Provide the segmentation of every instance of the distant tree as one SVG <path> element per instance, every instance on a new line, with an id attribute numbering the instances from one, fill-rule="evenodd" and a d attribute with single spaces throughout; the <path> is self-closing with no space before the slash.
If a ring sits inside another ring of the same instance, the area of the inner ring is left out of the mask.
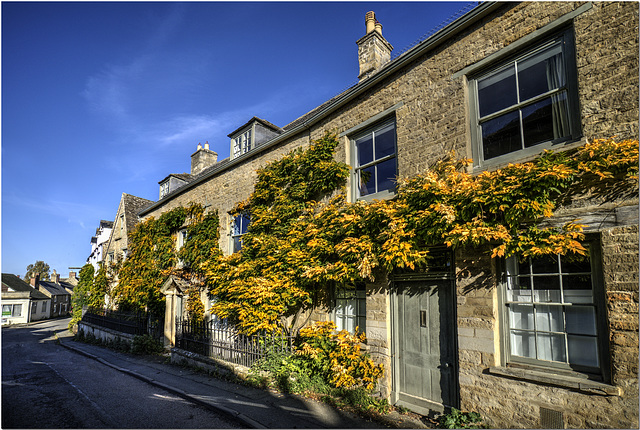
<path id="1" fill-rule="evenodd" d="M 35 276 L 35 275 L 39 275 L 39 279 L 45 281 L 50 280 L 50 266 L 43 261 L 38 260 L 33 264 L 29 264 L 27 267 L 27 271 L 24 278 L 27 283 L 29 283 L 31 278 Z"/>

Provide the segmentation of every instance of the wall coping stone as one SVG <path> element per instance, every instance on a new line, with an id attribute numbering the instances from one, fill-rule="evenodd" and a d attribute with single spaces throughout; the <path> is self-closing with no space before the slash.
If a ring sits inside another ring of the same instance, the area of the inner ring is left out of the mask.
<path id="1" fill-rule="evenodd" d="M 621 388 L 600 382 L 590 380 L 575 376 L 563 375 L 530 369 L 499 367 L 491 367 L 487 370 L 489 374 L 499 376 L 546 384 L 579 391 L 584 393 L 608 396 L 620 396 L 623 394 Z"/>

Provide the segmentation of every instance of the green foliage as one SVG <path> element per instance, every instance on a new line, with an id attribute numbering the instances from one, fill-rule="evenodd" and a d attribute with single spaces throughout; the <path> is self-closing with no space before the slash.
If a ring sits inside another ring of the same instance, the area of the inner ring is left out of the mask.
<path id="1" fill-rule="evenodd" d="M 464 412 L 452 407 L 450 413 L 440 416 L 438 420 L 438 428 L 449 429 L 470 429 L 489 428 L 484 424 L 482 424 L 482 418 L 480 414 L 476 412 Z"/>
<path id="2" fill-rule="evenodd" d="M 219 249 L 219 220 L 217 212 L 213 211 L 205 214 L 204 209 L 201 205 L 193 204 L 185 209 L 187 216 L 188 223 L 187 232 L 187 240 L 183 247 L 179 250 L 179 257 L 185 266 L 185 270 L 190 271 L 192 275 L 199 277 L 203 275 L 203 271 L 202 266 L 205 262 L 214 260 L 223 254 Z"/>
<path id="3" fill-rule="evenodd" d="M 357 388 L 351 389 L 338 389 L 335 394 L 340 398 L 341 402 L 335 402 L 334 405 L 342 407 L 346 405 L 361 411 L 374 411 L 381 414 L 386 414 L 390 412 L 391 408 L 390 404 L 386 399 L 372 396 L 369 391 L 361 387 Z"/>
<path id="4" fill-rule="evenodd" d="M 311 309 L 322 286 L 304 276 L 306 267 L 309 263 L 306 243 L 291 234 L 301 216 L 314 208 L 317 200 L 329 194 L 343 185 L 348 175 L 348 166 L 333 159 L 333 153 L 338 142 L 335 135 L 327 133 L 306 150 L 298 149 L 258 171 L 258 181 L 249 200 L 238 205 L 234 213 L 251 212 L 251 222 L 247 232 L 243 237 L 243 248 L 241 252 L 209 262 L 204 266 L 207 283 L 216 300 L 214 311 L 218 316 L 237 323 L 240 329 L 247 333 L 263 330 L 295 334 L 304 323 L 303 315 Z"/>
<path id="5" fill-rule="evenodd" d="M 265 373 L 281 391 L 296 393 L 310 392 L 323 394 L 336 393 L 341 396 L 354 396 L 358 390 L 368 393 L 375 387 L 375 383 L 382 375 L 383 367 L 373 363 L 369 356 L 361 351 L 360 344 L 366 341 L 364 334 L 354 336 L 345 331 L 336 333 L 334 322 L 324 322 L 302 329 L 292 353 L 282 351 L 278 344 L 262 359 L 252 366 L 252 379 L 263 385 Z"/>
<path id="6" fill-rule="evenodd" d="M 175 234 L 178 228 L 184 224 L 186 217 L 186 209 L 179 207 L 161 215 L 158 219 L 152 217 L 138 224 L 129 237 L 129 253 L 127 258 L 122 264 L 118 272 L 118 282 L 113 292 L 113 297 L 121 310 L 146 310 L 156 314 L 164 314 L 164 296 L 160 293 L 160 288 L 165 279 L 171 272 L 177 262 L 175 246 Z"/>
<path id="7" fill-rule="evenodd" d="M 155 339 L 151 336 L 147 334 L 143 335 L 138 335 L 134 336 L 131 346 L 131 353 L 139 355 L 146 355 L 157 354 L 161 353 L 164 349 L 162 343 Z"/>
<path id="8" fill-rule="evenodd" d="M 33 264 L 29 264 L 26 269 L 27 271 L 24 277 L 25 282 L 29 283 L 31 278 L 35 276 L 35 275 L 39 275 L 39 280 L 46 281 L 50 280 L 50 266 L 43 261 L 38 260 Z"/>
<path id="9" fill-rule="evenodd" d="M 191 287 L 188 291 L 187 296 L 186 308 L 188 315 L 189 320 L 195 324 L 198 325 L 204 321 L 204 314 L 205 312 L 204 305 L 201 299 L 200 292 L 198 288 Z"/>
<path id="10" fill-rule="evenodd" d="M 74 289 L 74 293 L 71 298 L 72 302 L 72 318 L 69 324 L 69 330 L 72 330 L 75 325 L 81 320 L 82 316 L 83 307 L 89 305 L 91 291 L 93 287 L 94 279 L 94 268 L 92 264 L 86 263 L 81 269 L 79 273 L 79 278 L 77 286 Z"/>
<path id="11" fill-rule="evenodd" d="M 109 272 L 106 265 L 101 262 L 98 270 L 93 281 L 93 285 L 90 291 L 87 304 L 90 309 L 100 309 L 105 307 L 105 297 L 108 293 L 112 281 L 112 277 Z"/>
<path id="12" fill-rule="evenodd" d="M 157 219 L 152 217 L 138 224 L 129 237 L 129 254 L 118 270 L 118 283 L 113 291 L 113 297 L 121 310 L 146 310 L 161 315 L 164 311 L 164 297 L 159 291 L 167 276 L 171 274 L 185 278 L 197 284 L 202 274 L 201 266 L 204 262 L 217 258 L 221 253 L 218 247 L 219 233 L 219 220 L 216 212 L 205 213 L 203 206 L 191 203 L 187 208 L 179 207 L 164 213 Z M 178 252 L 176 244 L 178 231 L 185 226 L 187 230 L 187 241 Z M 204 310 L 192 299 L 199 295 L 195 292 L 190 294 L 189 305 L 194 314 L 203 316 Z M 178 260 L 183 261 L 184 267 L 180 269 L 176 268 Z"/>

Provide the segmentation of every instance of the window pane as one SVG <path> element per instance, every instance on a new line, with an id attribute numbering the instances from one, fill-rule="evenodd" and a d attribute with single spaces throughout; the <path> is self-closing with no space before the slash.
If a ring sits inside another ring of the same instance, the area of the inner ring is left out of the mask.
<path id="1" fill-rule="evenodd" d="M 530 281 L 530 277 L 508 277 L 507 301 L 528 302 L 532 302 L 532 294 Z"/>
<path id="2" fill-rule="evenodd" d="M 355 140 L 356 151 L 358 160 L 358 167 L 369 163 L 373 161 L 373 138 L 372 134 L 368 134 L 368 135 L 359 139 Z"/>
<path id="3" fill-rule="evenodd" d="M 594 367 L 599 367 L 597 340 L 595 337 L 579 336 L 567 336 L 569 361 L 572 364 Z"/>
<path id="4" fill-rule="evenodd" d="M 533 280 L 534 288 L 534 301 L 543 303 L 546 302 L 550 302 L 561 303 L 560 284 L 558 276 L 534 276 Z"/>
<path id="5" fill-rule="evenodd" d="M 371 166 L 364 169 L 359 170 L 359 184 L 360 196 L 363 196 L 375 193 L 375 166 Z"/>
<path id="6" fill-rule="evenodd" d="M 536 314 L 536 329 L 542 331 L 564 332 L 563 313 L 562 306 L 536 306 L 535 312 Z"/>
<path id="7" fill-rule="evenodd" d="M 502 110 L 517 103 L 517 98 L 515 74 L 513 65 L 508 68 L 478 81 L 478 97 L 480 117 Z"/>
<path id="8" fill-rule="evenodd" d="M 553 273 L 559 273 L 558 258 L 556 254 L 551 256 L 544 256 L 533 258 L 531 259 L 533 271 L 534 274 Z"/>
<path id="9" fill-rule="evenodd" d="M 481 125 L 482 131 L 483 155 L 486 160 L 502 155 L 522 149 L 519 119 L 519 112 L 515 111 L 500 116 L 491 120 L 485 122 Z"/>
<path id="10" fill-rule="evenodd" d="M 241 234 L 245 234 L 247 232 L 248 226 L 250 222 L 250 217 L 247 215 L 241 215 L 240 219 L 241 225 L 241 226 L 240 230 Z"/>
<path id="11" fill-rule="evenodd" d="M 378 159 L 394 154 L 395 154 L 395 124 L 391 124 L 381 129 L 375 133 L 375 158 Z"/>
<path id="12" fill-rule="evenodd" d="M 564 275 L 562 278 L 564 294 L 564 299 L 565 303 L 593 303 L 591 276 L 589 275 Z"/>
<path id="13" fill-rule="evenodd" d="M 21 315 L 22 309 L 22 305 L 20 304 L 17 304 L 13 305 L 13 311 L 12 316 L 15 317 L 20 317 Z"/>
<path id="14" fill-rule="evenodd" d="M 563 273 L 590 273 L 591 269 L 590 259 L 589 254 L 589 249 L 590 248 L 586 247 L 587 251 L 587 255 L 580 255 L 574 254 L 561 256 L 561 260 L 562 270 Z"/>
<path id="15" fill-rule="evenodd" d="M 562 50 L 560 43 L 556 44 L 522 61 L 518 62 L 518 80 L 520 100 L 521 102 L 554 89 L 561 88 L 565 85 L 565 74 Z"/>
<path id="16" fill-rule="evenodd" d="M 543 360 L 551 361 L 566 362 L 566 356 L 564 335 L 560 335 L 547 333 L 538 333 L 537 338 L 537 345 L 538 359 Z"/>
<path id="17" fill-rule="evenodd" d="M 242 247 L 241 236 L 237 236 L 233 238 L 233 252 L 237 252 L 241 250 Z"/>
<path id="18" fill-rule="evenodd" d="M 541 143 L 563 138 L 569 136 L 570 132 L 568 113 L 568 106 L 566 98 L 566 93 L 562 93 L 541 100 L 522 109 L 525 147 L 530 147 Z"/>
<path id="19" fill-rule="evenodd" d="M 395 157 L 377 164 L 377 192 L 388 190 L 394 190 L 396 183 L 396 161 Z"/>
<path id="20" fill-rule="evenodd" d="M 534 330 L 533 317 L 533 305 L 510 305 L 509 310 L 510 328 L 519 329 Z"/>
<path id="21" fill-rule="evenodd" d="M 588 306 L 568 306 L 565 311 L 566 327 L 567 333 L 574 334 L 596 335 L 596 319 L 595 308 Z"/>
<path id="22" fill-rule="evenodd" d="M 515 331 L 515 330 L 511 332 L 511 351 L 512 355 L 523 357 L 536 358 L 535 347 L 535 336 L 533 332 Z"/>

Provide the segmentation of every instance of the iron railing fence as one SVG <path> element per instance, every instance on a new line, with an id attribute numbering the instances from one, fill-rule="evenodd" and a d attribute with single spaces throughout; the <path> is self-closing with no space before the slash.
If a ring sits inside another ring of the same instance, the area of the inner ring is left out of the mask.
<path id="1" fill-rule="evenodd" d="M 90 309 L 82 316 L 82 321 L 123 333 L 134 335 L 142 335 L 147 334 L 158 340 L 162 341 L 164 334 L 164 318 L 147 312 L 130 312 L 116 311 L 105 309 Z"/>
<path id="2" fill-rule="evenodd" d="M 250 336 L 239 333 L 233 326 L 215 321 L 196 322 L 186 319 L 177 321 L 176 326 L 176 347 L 208 357 L 220 359 L 229 362 L 249 367 L 257 361 L 271 353 L 292 353 L 294 337 L 268 334 L 255 334 Z"/>

